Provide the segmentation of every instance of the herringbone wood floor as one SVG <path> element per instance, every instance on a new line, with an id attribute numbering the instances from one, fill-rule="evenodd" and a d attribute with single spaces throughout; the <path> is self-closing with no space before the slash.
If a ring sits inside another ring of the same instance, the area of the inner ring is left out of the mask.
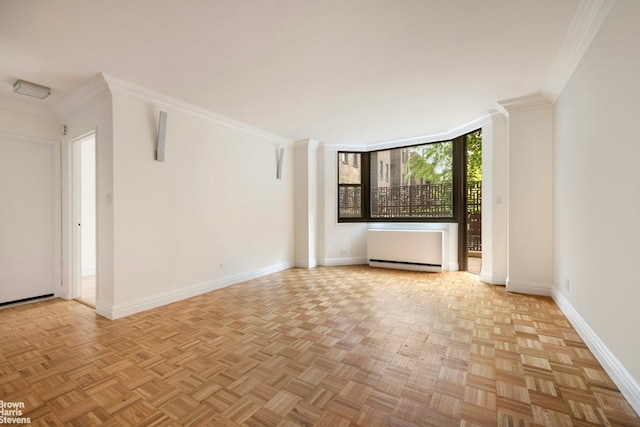
<path id="1" fill-rule="evenodd" d="M 219 290 L 168 306 L 114 321 L 99 318 L 91 308 L 73 301 L 53 300 L 0 310 L 0 400 L 25 403 L 25 414 L 37 425 L 150 425 L 347 426 L 351 425 L 440 426 L 537 426 L 640 425 L 640 420 L 551 299 L 506 293 L 505 289 L 482 284 L 470 273 L 431 274 L 355 267 L 338 267 L 307 270 L 293 269 Z"/>

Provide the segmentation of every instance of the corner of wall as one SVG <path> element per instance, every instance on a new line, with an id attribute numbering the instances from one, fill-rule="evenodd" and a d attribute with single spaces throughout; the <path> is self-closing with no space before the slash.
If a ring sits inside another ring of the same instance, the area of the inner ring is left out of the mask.
<path id="1" fill-rule="evenodd" d="M 78 110 L 90 103 L 96 102 L 106 97 L 112 95 L 107 81 L 103 73 L 98 73 L 86 83 L 76 90 L 70 95 L 56 104 L 53 108 L 54 115 L 63 120 L 71 116 L 75 115 Z"/>
<path id="2" fill-rule="evenodd" d="M 480 281 L 487 284 L 493 285 L 502 286 L 506 285 L 506 276 L 504 275 L 495 274 L 487 270 L 482 269 L 479 276 Z"/>

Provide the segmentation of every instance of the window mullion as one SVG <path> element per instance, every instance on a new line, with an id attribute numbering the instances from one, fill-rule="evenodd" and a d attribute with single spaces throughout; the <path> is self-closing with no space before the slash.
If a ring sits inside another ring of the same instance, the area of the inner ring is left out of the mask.
<path id="1" fill-rule="evenodd" d="M 361 177 L 362 193 L 362 216 L 363 220 L 369 221 L 371 216 L 370 211 L 370 153 L 366 152 L 361 154 L 361 169 L 362 173 Z"/>

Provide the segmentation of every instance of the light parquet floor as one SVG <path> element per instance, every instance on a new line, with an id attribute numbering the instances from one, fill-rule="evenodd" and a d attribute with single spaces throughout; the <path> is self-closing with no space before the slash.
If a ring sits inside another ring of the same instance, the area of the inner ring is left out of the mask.
<path id="1" fill-rule="evenodd" d="M 548 298 L 511 294 L 501 288 L 482 284 L 469 272 L 435 274 L 374 269 L 362 266 L 288 270 L 115 321 L 100 318 L 87 305 L 57 299 L 0 310 L 0 401 L 25 403 L 24 416 L 30 417 L 34 425 L 85 425 L 342 426 L 572 426 L 615 425 L 640 426 L 640 420 L 552 300 Z"/>

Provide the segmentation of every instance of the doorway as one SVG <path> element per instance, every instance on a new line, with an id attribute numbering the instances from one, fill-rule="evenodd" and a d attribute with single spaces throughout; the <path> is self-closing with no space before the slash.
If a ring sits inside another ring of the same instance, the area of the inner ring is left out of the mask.
<path id="1" fill-rule="evenodd" d="M 96 235 L 97 226 L 96 215 L 96 153 L 95 134 L 93 133 L 73 142 L 74 178 L 73 186 L 74 192 L 74 220 L 73 225 L 75 230 L 74 247 L 74 278 L 76 299 L 81 302 L 94 307 L 96 303 L 97 276 Z"/>
<path id="2" fill-rule="evenodd" d="M 480 274 L 482 263 L 482 241 L 481 237 L 482 223 L 482 214 L 481 210 L 482 200 L 482 136 L 481 129 L 471 133 L 466 136 L 467 159 L 466 172 L 466 240 L 467 262 L 467 271 L 476 274 Z"/>

